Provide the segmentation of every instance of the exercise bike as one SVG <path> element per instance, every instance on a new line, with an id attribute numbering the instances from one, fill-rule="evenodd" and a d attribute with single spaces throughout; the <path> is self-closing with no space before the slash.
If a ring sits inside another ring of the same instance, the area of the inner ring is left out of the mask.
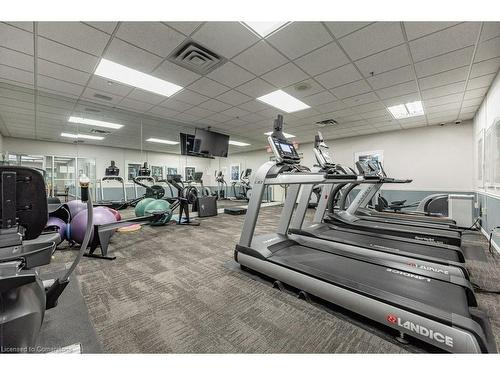
<path id="1" fill-rule="evenodd" d="M 47 223 L 48 209 L 44 179 L 40 173 L 34 169 L 25 167 L 0 166 L 1 200 L 0 262 L 0 352 L 19 353 L 35 353 L 37 341 L 46 310 L 53 308 L 57 305 L 58 300 L 70 281 L 70 277 L 80 261 L 90 240 L 93 218 L 92 202 L 89 192 L 89 179 L 83 174 L 80 178 L 81 198 L 87 205 L 87 226 L 83 242 L 77 255 L 70 267 L 61 277 L 55 280 L 42 280 L 36 268 L 50 263 L 55 243 L 46 241 L 43 236 L 39 237 Z"/>

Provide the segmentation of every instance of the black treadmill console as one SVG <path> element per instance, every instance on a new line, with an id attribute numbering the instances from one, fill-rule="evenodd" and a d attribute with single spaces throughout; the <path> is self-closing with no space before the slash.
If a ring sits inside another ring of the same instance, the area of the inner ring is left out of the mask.
<path id="1" fill-rule="evenodd" d="M 271 141 L 271 147 L 274 153 L 277 158 L 277 163 L 294 164 L 299 164 L 301 159 L 296 150 L 294 146 L 291 142 L 273 137 L 270 137 Z"/>
<path id="2" fill-rule="evenodd" d="M 151 171 L 148 166 L 147 162 L 144 162 L 143 166 L 139 169 L 138 174 L 138 176 L 143 177 L 150 177 L 151 175 Z"/>
<path id="3" fill-rule="evenodd" d="M 111 161 L 111 165 L 106 168 L 105 172 L 105 176 L 119 176 L 119 168 L 115 166 L 115 161 Z"/>

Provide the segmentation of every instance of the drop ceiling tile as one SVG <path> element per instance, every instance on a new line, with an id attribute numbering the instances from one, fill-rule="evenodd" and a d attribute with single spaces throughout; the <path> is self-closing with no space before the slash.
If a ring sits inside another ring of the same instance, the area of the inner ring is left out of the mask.
<path id="1" fill-rule="evenodd" d="M 398 96 L 405 95 L 418 92 L 418 89 L 415 81 L 411 81 L 385 88 L 376 91 L 381 99 L 394 98 Z"/>
<path id="2" fill-rule="evenodd" d="M 500 37 L 496 37 L 478 45 L 474 62 L 478 62 L 486 60 L 500 56 Z"/>
<path id="3" fill-rule="evenodd" d="M 236 106 L 249 101 L 253 99 L 252 98 L 248 96 L 238 92 L 234 90 L 231 90 L 215 98 L 225 103 L 230 104 L 234 106 Z"/>
<path id="4" fill-rule="evenodd" d="M 360 115 L 363 119 L 368 120 L 371 122 L 375 121 L 375 119 L 380 122 L 381 121 L 388 121 L 392 119 L 392 118 L 387 109 L 383 108 L 385 109 L 379 109 L 374 111 L 362 113 Z"/>
<path id="5" fill-rule="evenodd" d="M 38 58 L 38 66 L 37 66 L 39 74 L 66 81 L 74 83 L 85 86 L 90 77 L 90 74 L 61 65 L 44 60 Z"/>
<path id="6" fill-rule="evenodd" d="M 175 100 L 180 101 L 194 105 L 198 105 L 203 102 L 209 99 L 209 98 L 203 95 L 201 95 L 196 92 L 186 89 L 184 89 L 179 92 L 173 95 L 172 98 Z"/>
<path id="7" fill-rule="evenodd" d="M 80 22 L 38 22 L 38 35 L 66 45 L 71 47 L 97 56 L 101 55 L 109 39 L 109 35 L 85 24 Z"/>
<path id="8" fill-rule="evenodd" d="M 324 88 L 317 83 L 317 82 L 312 79 L 308 79 L 285 88 L 282 90 L 293 96 L 300 99 L 314 94 L 319 92 L 324 91 Z"/>
<path id="9" fill-rule="evenodd" d="M 122 108 L 134 111 L 141 113 L 146 112 L 151 109 L 154 105 L 152 104 L 139 101 L 127 98 L 124 98 L 118 105 L 119 108 Z"/>
<path id="10" fill-rule="evenodd" d="M 293 59 L 306 54 L 317 48 L 322 46 L 332 41 L 332 38 L 320 22 L 298 22 L 294 22 L 273 34 L 267 38 L 270 44 L 274 45 L 277 49 L 289 58 Z"/>
<path id="11" fill-rule="evenodd" d="M 157 68 L 156 68 L 152 74 L 154 76 L 176 84 L 184 87 L 190 84 L 201 77 L 199 74 L 190 71 L 169 61 L 165 61 Z"/>
<path id="12" fill-rule="evenodd" d="M 87 87 L 84 91 L 82 95 L 83 97 L 98 103 L 102 104 L 109 105 L 113 104 L 114 105 L 118 104 L 123 98 L 123 97 L 115 94 L 111 94 L 107 92 L 102 91 Z M 110 97 L 113 98 L 110 100 L 106 100 L 94 97 L 96 93 L 97 94 Z"/>
<path id="13" fill-rule="evenodd" d="M 467 47 L 474 44 L 479 30 L 479 23 L 475 22 L 466 22 L 410 42 L 410 47 L 414 61 L 416 62 L 442 54 Z"/>
<path id="14" fill-rule="evenodd" d="M 379 100 L 377 96 L 374 92 L 370 92 L 344 99 L 343 100 L 344 103 L 352 107 L 364 104 L 375 102 Z"/>
<path id="15" fill-rule="evenodd" d="M 256 98 L 269 93 L 276 90 L 276 88 L 263 80 L 259 78 L 256 78 L 242 85 L 237 87 L 236 90 L 252 97 Z"/>
<path id="16" fill-rule="evenodd" d="M 182 101 L 176 100 L 171 98 L 161 103 L 161 107 L 162 107 L 180 112 L 184 111 L 192 107 L 194 105 L 186 103 Z"/>
<path id="17" fill-rule="evenodd" d="M 341 101 L 334 101 L 327 103 L 323 104 L 314 106 L 314 109 L 318 111 L 323 114 L 332 112 L 344 109 L 347 107 L 345 103 Z"/>
<path id="18" fill-rule="evenodd" d="M 216 121 L 220 123 L 223 123 L 227 121 L 232 120 L 232 117 L 225 115 L 221 113 L 217 113 L 207 118 L 210 120 Z"/>
<path id="19" fill-rule="evenodd" d="M 385 110 L 386 108 L 384 104 L 380 102 L 372 102 L 374 103 L 370 103 L 352 107 L 352 110 L 356 112 L 357 113 L 361 114 L 374 111 L 381 110 L 381 109 Z"/>
<path id="20" fill-rule="evenodd" d="M 62 93 L 66 93 L 78 96 L 83 92 L 84 87 L 82 86 L 44 76 L 40 75 L 37 78 L 37 84 L 39 88 L 45 88 L 51 90 L 57 91 Z"/>
<path id="21" fill-rule="evenodd" d="M 419 84 L 421 89 L 424 90 L 426 89 L 458 82 L 463 81 L 466 79 L 468 71 L 468 67 L 462 67 L 434 75 L 419 79 Z"/>
<path id="22" fill-rule="evenodd" d="M 377 22 L 342 38 L 339 41 L 342 46 L 351 59 L 356 60 L 395 46 L 404 42 L 404 40 L 400 24 L 397 22 Z"/>
<path id="23" fill-rule="evenodd" d="M 466 91 L 464 97 L 464 101 L 467 100 L 478 98 L 483 98 L 486 94 L 488 90 L 488 87 L 484 87 L 478 89 L 468 90 Z"/>
<path id="24" fill-rule="evenodd" d="M 317 81 L 328 89 L 343 85 L 348 83 L 357 81 L 362 78 L 358 71 L 356 69 L 353 64 L 348 64 L 339 68 L 326 72 L 315 77 Z"/>
<path id="25" fill-rule="evenodd" d="M 442 86 L 422 91 L 422 99 L 431 99 L 437 97 L 453 94 L 459 93 L 463 93 L 465 86 L 465 81 L 464 81 Z"/>
<path id="26" fill-rule="evenodd" d="M 229 89 L 228 87 L 210 79 L 205 77 L 204 77 L 194 82 L 188 86 L 189 89 L 212 98 L 221 94 Z"/>
<path id="27" fill-rule="evenodd" d="M 370 77 L 372 72 L 376 74 L 382 73 L 397 68 L 408 65 L 411 63 L 406 45 L 401 45 L 356 61 L 355 64 L 361 71 L 365 77 Z"/>
<path id="28" fill-rule="evenodd" d="M 473 64 L 472 67 L 470 78 L 475 78 L 484 75 L 498 72 L 500 69 L 500 57 L 497 57 L 492 59 Z"/>
<path id="29" fill-rule="evenodd" d="M 122 22 L 115 36 L 129 43 L 162 57 L 166 57 L 179 45 L 185 40 L 185 36 L 171 28 L 168 27 L 159 22 Z"/>
<path id="30" fill-rule="evenodd" d="M 240 117 L 241 120 L 251 123 L 262 121 L 265 117 L 257 113 L 247 113 L 247 114 Z"/>
<path id="31" fill-rule="evenodd" d="M 305 103 L 311 106 L 315 106 L 335 101 L 338 99 L 328 91 L 322 91 L 322 92 L 305 97 L 303 100 Z"/>
<path id="32" fill-rule="evenodd" d="M 234 62 L 255 74 L 260 75 L 286 63 L 288 60 L 274 49 L 268 45 L 266 41 L 261 41 L 232 59 Z"/>
<path id="33" fill-rule="evenodd" d="M 483 101 L 484 98 L 482 97 L 477 97 L 479 98 L 475 98 L 466 100 L 463 101 L 462 106 L 463 109 L 469 107 L 476 107 L 480 105 Z"/>
<path id="34" fill-rule="evenodd" d="M 245 103 L 239 105 L 239 107 L 251 112 L 259 112 L 268 108 L 268 105 L 256 100 L 252 100 Z"/>
<path id="35" fill-rule="evenodd" d="M 422 100 L 417 92 L 414 93 L 412 93 L 398 96 L 385 99 L 383 99 L 383 102 L 387 107 L 404 103 L 407 103 Z"/>
<path id="36" fill-rule="evenodd" d="M 24 22 L 20 21 L 22 22 L 4 22 L 7 24 L 24 30 L 29 32 L 33 32 L 33 22 L 26 21 Z"/>
<path id="37" fill-rule="evenodd" d="M 461 93 L 456 93 L 458 94 L 453 94 L 424 100 L 424 106 L 426 110 L 431 107 L 444 105 L 445 104 L 454 103 L 458 103 L 462 101 L 462 98 L 463 94 Z"/>
<path id="38" fill-rule="evenodd" d="M 179 113 L 179 114 L 175 116 L 175 119 L 179 120 L 179 121 L 188 123 L 193 122 L 200 119 L 199 118 L 199 117 L 183 112 L 184 113 Z"/>
<path id="39" fill-rule="evenodd" d="M 76 69 L 91 73 L 93 72 L 98 62 L 98 58 L 87 53 L 78 51 L 74 49 L 55 42 L 53 42 L 43 38 L 38 38 L 38 57 L 50 61 Z"/>
<path id="40" fill-rule="evenodd" d="M 84 22 L 87 24 L 108 34 L 112 34 L 118 22 Z"/>
<path id="41" fill-rule="evenodd" d="M 331 91 L 337 98 L 342 99 L 358 95 L 372 91 L 369 85 L 363 80 L 359 80 L 359 81 L 340 86 L 331 90 Z"/>
<path id="42" fill-rule="evenodd" d="M 24 70 L 33 72 L 34 61 L 32 56 L 5 48 L 0 47 L 0 64 L 7 65 L 15 68 Z"/>
<path id="43" fill-rule="evenodd" d="M 191 36 L 192 38 L 217 53 L 229 59 L 252 45 L 259 40 L 258 37 L 239 22 L 207 22 Z"/>
<path id="44" fill-rule="evenodd" d="M 168 98 L 165 96 L 159 95 L 154 93 L 135 88 L 128 94 L 127 98 L 140 101 L 151 104 L 156 105 L 157 105 L 166 100 Z"/>
<path id="45" fill-rule="evenodd" d="M 294 61 L 296 64 L 309 74 L 313 76 L 346 64 L 350 61 L 334 41 L 327 45 L 316 50 Z"/>
<path id="46" fill-rule="evenodd" d="M 500 22 L 484 22 L 483 24 L 483 28 L 480 39 L 480 42 L 482 42 L 498 36 L 500 36 Z"/>
<path id="47" fill-rule="evenodd" d="M 411 66 L 405 66 L 400 68 L 396 69 L 367 78 L 368 81 L 375 90 L 414 80 L 414 75 Z"/>
<path id="48" fill-rule="evenodd" d="M 209 100 L 204 102 L 199 105 L 199 107 L 210 110 L 210 111 L 215 112 L 220 112 L 225 110 L 231 107 L 231 106 L 218 100 L 212 99 Z"/>
<path id="49" fill-rule="evenodd" d="M 0 22 L 0 46 L 6 47 L 25 53 L 33 55 L 33 34 L 8 25 Z"/>
<path id="50" fill-rule="evenodd" d="M 252 74 L 229 61 L 224 64 L 208 74 L 207 77 L 220 83 L 233 88 L 253 79 L 255 76 Z"/>
<path id="51" fill-rule="evenodd" d="M 183 112 L 188 114 L 193 115 L 199 118 L 205 118 L 210 116 L 214 114 L 214 112 L 201 107 L 193 107 Z"/>
<path id="52" fill-rule="evenodd" d="M 418 78 L 423 77 L 443 72 L 449 70 L 470 65 L 474 48 L 473 45 L 462 49 L 441 55 L 430 59 L 424 60 L 415 64 L 415 68 Z"/>
<path id="53" fill-rule="evenodd" d="M 458 102 L 454 102 L 456 103 L 448 103 L 440 105 L 427 107 L 426 106 L 425 110 L 428 115 L 429 118 L 435 117 L 435 116 L 440 114 L 445 115 L 453 113 L 458 114 L 458 111 L 460 107 L 460 103 Z"/>
<path id="54" fill-rule="evenodd" d="M 407 34 L 408 40 L 412 40 L 435 32 L 455 25 L 458 23 L 456 22 L 404 22 L 404 26 Z"/>
<path id="55" fill-rule="evenodd" d="M 155 55 L 116 38 L 114 38 L 108 47 L 104 55 L 105 58 L 115 62 L 148 74 L 153 71 L 154 68 L 159 65 L 162 60 L 161 58 Z"/>
<path id="56" fill-rule="evenodd" d="M 236 107 L 232 107 L 232 108 L 226 110 L 222 112 L 221 113 L 227 116 L 237 118 L 248 114 L 249 112 L 240 108 Z"/>
<path id="57" fill-rule="evenodd" d="M 490 74 L 470 79 L 469 80 L 467 86 L 467 90 L 477 89 L 485 87 L 489 87 L 496 75 L 496 73 L 492 73 L 494 74 Z"/>
<path id="58" fill-rule="evenodd" d="M 362 28 L 370 24 L 370 22 L 324 22 L 325 26 L 329 29 L 336 38 L 340 38 L 346 35 Z"/>
<path id="59" fill-rule="evenodd" d="M 308 78 L 308 75 L 291 63 L 288 63 L 274 70 L 263 75 L 262 78 L 277 87 L 280 88 L 286 87 Z"/>
<path id="60" fill-rule="evenodd" d="M 133 89 L 131 86 L 124 85 L 116 82 L 112 82 L 98 76 L 93 75 L 90 80 L 88 86 L 94 89 L 123 97 L 128 95 Z"/>
<path id="61" fill-rule="evenodd" d="M 188 36 L 202 23 L 200 22 L 191 22 L 181 21 L 179 22 L 165 22 L 165 24 Z"/>

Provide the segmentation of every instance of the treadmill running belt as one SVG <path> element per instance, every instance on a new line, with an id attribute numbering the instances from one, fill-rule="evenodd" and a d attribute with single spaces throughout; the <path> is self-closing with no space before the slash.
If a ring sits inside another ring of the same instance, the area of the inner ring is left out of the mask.
<path id="1" fill-rule="evenodd" d="M 449 322 L 453 313 L 466 317 L 470 316 L 466 294 L 463 288 L 457 285 L 394 270 L 385 267 L 363 262 L 324 252 L 300 245 L 291 245 L 275 252 L 267 259 L 272 262 L 326 281 L 336 285 L 343 286 L 369 296 L 413 311 L 420 314 L 431 314 L 435 320 L 440 318 Z"/>
<path id="2" fill-rule="evenodd" d="M 322 224 L 312 228 L 308 228 L 300 230 L 292 229 L 289 232 L 297 234 L 304 235 L 335 242 L 335 241 L 364 247 L 378 251 L 383 251 L 406 256 L 412 256 L 412 254 L 424 256 L 427 260 L 428 257 L 441 259 L 449 261 L 460 262 L 465 262 L 461 251 L 458 247 L 456 252 L 450 249 L 430 246 L 423 244 L 419 244 L 399 241 L 394 239 L 380 238 L 370 233 L 362 234 L 356 234 L 344 231 L 341 228 L 337 229 L 332 229 L 326 224 Z"/>

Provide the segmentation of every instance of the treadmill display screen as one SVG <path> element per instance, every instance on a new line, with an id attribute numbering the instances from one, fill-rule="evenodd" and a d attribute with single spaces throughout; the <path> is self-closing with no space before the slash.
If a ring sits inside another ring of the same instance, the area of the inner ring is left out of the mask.
<path id="1" fill-rule="evenodd" d="M 281 160 L 294 163 L 301 160 L 295 148 L 292 143 L 286 142 L 288 141 L 278 139 L 273 137 L 272 140 L 274 144 L 274 148 L 277 155 Z"/>
<path id="2" fill-rule="evenodd" d="M 290 146 L 286 144 L 282 144 L 280 145 L 282 150 L 286 153 L 287 153 L 291 154 L 292 152 Z"/>

